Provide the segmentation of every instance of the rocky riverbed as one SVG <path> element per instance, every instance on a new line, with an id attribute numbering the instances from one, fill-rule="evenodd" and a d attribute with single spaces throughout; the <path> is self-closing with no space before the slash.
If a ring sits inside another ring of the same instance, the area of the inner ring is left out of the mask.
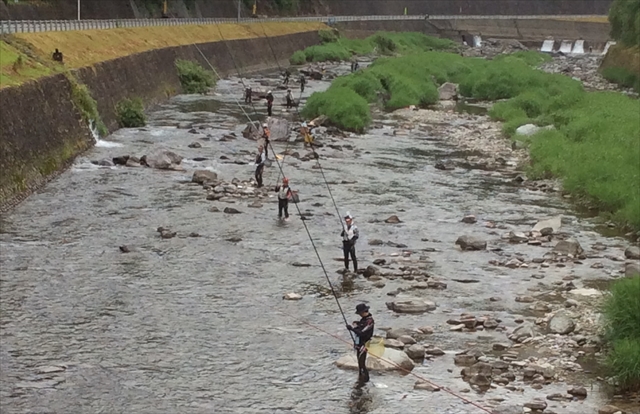
<path id="1" fill-rule="evenodd" d="M 265 171 L 266 188 L 257 189 L 252 179 L 256 142 L 242 137 L 247 121 L 234 103 L 243 90 L 237 79 L 221 80 L 212 96 L 178 96 L 150 114 L 147 128 L 118 131 L 107 140 L 118 145 L 95 147 L 66 172 L 3 218 L 0 240 L 2 275 L 1 301 L 0 402 L 3 413 L 46 412 L 104 412 L 211 412 L 382 413 L 397 412 L 482 413 L 446 390 L 497 413 L 595 413 L 611 404 L 628 413 L 638 412 L 639 402 L 611 399 L 594 363 L 600 352 L 598 303 L 606 286 L 637 264 L 638 252 L 623 239 L 597 234 L 592 223 L 573 214 L 552 183 L 530 183 L 518 168 L 528 156 L 499 135 L 500 126 L 483 116 L 447 110 L 376 113 L 374 127 L 361 137 L 321 127 L 317 132 L 319 161 L 340 212 L 353 214 L 362 234 L 358 247 L 361 273 L 342 275 L 339 221 L 317 162 L 302 143 L 273 142 L 276 153 L 285 155 L 282 167 L 300 197 L 300 213 L 284 224 L 276 220 L 276 201 L 271 187 L 281 178 L 275 162 Z M 382 367 L 365 389 L 352 389 L 356 374 L 336 367 L 351 367 L 349 346 L 326 333 L 350 341 L 303 225 L 304 219 L 350 319 L 358 301 L 369 303 L 390 356 L 415 375 L 401 375 Z M 275 87 L 278 82 L 267 73 L 249 80 L 256 86 Z M 324 81 L 311 81 L 302 98 L 329 85 Z M 276 118 L 295 119 L 296 113 L 276 106 Z M 259 101 L 255 108 L 263 116 L 266 108 Z M 347 66 L 328 68 L 342 74 Z"/>

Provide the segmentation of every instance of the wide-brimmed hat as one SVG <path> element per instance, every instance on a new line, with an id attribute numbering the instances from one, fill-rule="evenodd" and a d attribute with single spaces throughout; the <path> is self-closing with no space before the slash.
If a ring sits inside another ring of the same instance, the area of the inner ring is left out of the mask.
<path id="1" fill-rule="evenodd" d="M 356 305 L 356 312 L 354 313 L 358 314 L 364 312 L 368 312 L 370 308 L 369 307 L 369 306 L 363 303 Z"/>

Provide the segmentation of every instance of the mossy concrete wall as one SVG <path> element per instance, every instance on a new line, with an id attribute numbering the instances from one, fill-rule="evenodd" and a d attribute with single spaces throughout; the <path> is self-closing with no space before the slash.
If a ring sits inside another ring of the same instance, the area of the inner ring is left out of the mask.
<path id="1" fill-rule="evenodd" d="M 0 121 L 0 211 L 8 209 L 64 168 L 79 154 L 94 144 L 90 130 L 72 99 L 72 85 L 65 74 L 60 74 L 0 90 L 0 106 L 2 110 Z M 88 87 L 97 104 L 102 119 L 111 131 L 118 129 L 114 106 L 125 97 L 140 97 L 148 105 L 164 100 L 180 91 L 180 85 L 174 63 L 177 58 L 193 60 L 207 67 L 206 62 L 194 46 L 179 46 L 145 52 L 104 62 L 91 67 L 76 70 L 73 76 Z M 254 70 L 276 67 L 276 58 L 283 66 L 294 51 L 319 43 L 319 35 L 315 31 L 270 38 L 247 39 L 199 44 L 200 49 L 222 77 L 235 72 L 234 60 L 244 73 Z"/>

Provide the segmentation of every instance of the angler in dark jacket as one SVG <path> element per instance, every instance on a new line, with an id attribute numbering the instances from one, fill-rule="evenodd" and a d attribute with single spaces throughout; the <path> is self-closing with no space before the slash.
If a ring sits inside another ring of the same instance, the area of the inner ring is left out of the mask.
<path id="1" fill-rule="evenodd" d="M 262 176 L 266 159 L 266 155 L 263 146 L 260 146 L 258 150 L 258 154 L 255 161 L 256 169 L 255 174 L 255 178 L 257 183 L 257 187 L 260 188 L 263 186 L 263 181 Z"/>
<path id="2" fill-rule="evenodd" d="M 345 225 L 341 234 L 343 241 L 343 246 L 344 260 L 345 270 L 348 271 L 349 269 L 349 255 L 353 263 L 354 273 L 358 271 L 358 265 L 357 261 L 355 248 L 355 244 L 359 236 L 359 231 L 357 227 L 353 223 L 353 217 L 349 213 L 344 217 L 345 221 Z"/>
<path id="3" fill-rule="evenodd" d="M 356 341 L 353 348 L 356 348 L 359 371 L 359 382 L 364 383 L 369 382 L 369 373 L 366 364 L 367 350 L 365 345 L 372 338 L 374 331 L 374 320 L 372 316 L 369 312 L 369 306 L 363 303 L 356 305 L 356 313 L 361 317 L 360 321 L 355 321 L 350 325 L 346 325 L 347 329 L 354 333 L 356 337 Z"/>
<path id="4" fill-rule="evenodd" d="M 273 97 L 272 91 L 268 91 L 267 95 L 266 96 L 267 106 L 268 116 L 272 116 L 272 110 L 274 99 L 274 95 Z"/>
<path id="5" fill-rule="evenodd" d="M 288 208 L 288 204 L 289 198 L 292 198 L 293 194 L 291 189 L 289 186 L 289 182 L 288 178 L 284 177 L 281 186 L 276 186 L 275 190 L 278 194 L 278 218 L 282 219 L 283 212 L 284 210 L 284 215 L 286 221 L 289 217 Z"/>

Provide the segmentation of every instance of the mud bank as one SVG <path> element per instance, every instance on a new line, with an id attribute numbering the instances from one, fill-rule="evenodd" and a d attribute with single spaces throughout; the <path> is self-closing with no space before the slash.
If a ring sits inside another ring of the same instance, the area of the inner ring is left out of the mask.
<path id="1" fill-rule="evenodd" d="M 71 83 L 63 73 L 18 87 L 0 89 L 3 114 L 0 118 L 0 140 L 1 150 L 0 165 L 3 171 L 0 190 L 0 204 L 3 210 L 13 205 L 25 194 L 37 188 L 49 176 L 62 168 L 81 151 L 92 145 L 93 139 L 78 109 L 73 106 Z M 108 61 L 75 71 L 75 75 L 79 81 L 87 86 L 92 96 L 97 102 L 98 111 L 110 132 L 118 128 L 114 105 L 124 98 L 139 97 L 148 105 L 158 103 L 180 92 L 180 85 L 173 61 L 178 58 L 196 61 L 206 67 L 206 62 L 194 46 L 180 46 L 150 51 Z M 276 60 L 282 64 L 286 64 L 288 57 L 295 51 L 320 42 L 316 31 L 270 38 L 247 39 L 199 44 L 200 49 L 222 77 L 235 71 L 234 61 L 245 72 L 277 66 Z"/>

